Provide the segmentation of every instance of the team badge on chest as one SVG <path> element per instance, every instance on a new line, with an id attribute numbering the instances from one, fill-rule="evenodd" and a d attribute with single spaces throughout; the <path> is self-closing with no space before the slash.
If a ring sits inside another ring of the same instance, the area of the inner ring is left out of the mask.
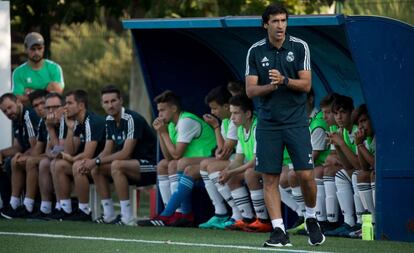
<path id="1" fill-rule="evenodd" d="M 290 51 L 290 53 L 289 51 L 286 57 L 286 59 L 289 63 L 290 62 L 294 61 L 295 58 L 293 52 Z"/>

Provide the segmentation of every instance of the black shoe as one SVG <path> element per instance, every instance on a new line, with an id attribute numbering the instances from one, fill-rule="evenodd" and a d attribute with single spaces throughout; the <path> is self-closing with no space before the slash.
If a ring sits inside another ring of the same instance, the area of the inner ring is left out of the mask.
<path id="1" fill-rule="evenodd" d="M 26 218 L 30 216 L 33 212 L 28 212 L 24 205 L 22 205 L 15 209 L 11 208 L 10 206 L 6 208 L 3 209 L 1 213 L 1 216 L 7 219 L 20 218 Z"/>
<path id="2" fill-rule="evenodd" d="M 162 226 L 170 226 L 171 222 L 170 221 L 172 216 L 162 216 L 160 215 L 152 219 L 142 220 L 141 220 L 136 223 L 140 226 L 155 226 L 153 227 Z"/>
<path id="3" fill-rule="evenodd" d="M 114 220 L 107 224 L 112 224 L 124 226 L 137 226 L 137 222 L 135 218 L 131 217 L 132 218 L 128 221 L 126 221 L 122 220 L 122 216 L 120 215 L 118 215 Z"/>
<path id="4" fill-rule="evenodd" d="M 325 232 L 334 230 L 340 226 L 341 225 L 337 222 L 321 221 L 319 221 L 319 224 L 323 233 L 325 233 Z"/>
<path id="5" fill-rule="evenodd" d="M 62 220 L 69 221 L 92 221 L 91 214 L 92 213 L 87 214 L 81 210 L 79 209 L 78 209 L 74 212 L 71 213 L 73 214 L 64 218 L 62 218 Z"/>
<path id="6" fill-rule="evenodd" d="M 92 222 L 95 222 L 93 223 L 104 224 L 118 224 L 119 220 L 121 220 L 121 215 L 116 215 L 114 219 L 110 221 L 106 221 L 104 218 L 104 215 L 103 215 Z"/>
<path id="7" fill-rule="evenodd" d="M 45 219 L 52 220 L 56 220 L 61 221 L 72 215 L 72 213 L 66 213 L 63 209 L 59 210 L 56 210 L 55 208 L 55 210 L 52 214 L 48 215 L 49 216 Z"/>
<path id="8" fill-rule="evenodd" d="M 306 228 L 308 232 L 309 237 L 308 242 L 311 246 L 315 246 L 323 244 L 325 240 L 325 236 L 323 234 L 316 218 L 307 218 L 306 221 Z"/>
<path id="9" fill-rule="evenodd" d="M 35 212 L 29 216 L 28 217 L 29 219 L 44 220 L 49 220 L 48 218 L 51 214 L 52 213 L 48 214 L 44 213 L 40 210 L 36 211 L 38 212 Z"/>
<path id="10" fill-rule="evenodd" d="M 290 242 L 289 237 L 283 230 L 279 228 L 275 228 L 271 234 L 269 239 L 265 242 L 263 246 L 266 247 L 275 247 L 292 246 L 292 244 Z"/>

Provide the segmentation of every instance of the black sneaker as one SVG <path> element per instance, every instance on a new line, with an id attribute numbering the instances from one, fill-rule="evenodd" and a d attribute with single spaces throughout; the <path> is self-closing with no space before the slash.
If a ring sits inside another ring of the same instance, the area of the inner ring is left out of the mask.
<path id="1" fill-rule="evenodd" d="M 323 233 L 334 230 L 340 226 L 341 225 L 337 222 L 321 221 L 319 221 L 319 224 Z"/>
<path id="2" fill-rule="evenodd" d="M 95 222 L 93 223 L 104 224 L 117 224 L 117 221 L 122 218 L 121 217 L 120 215 L 115 216 L 115 218 L 114 219 L 110 221 L 106 221 L 104 218 L 104 215 L 103 215 L 101 216 L 92 222 Z"/>
<path id="3" fill-rule="evenodd" d="M 62 209 L 60 210 L 55 210 L 55 212 L 54 212 L 50 215 L 48 215 L 47 219 L 50 220 L 56 220 L 61 221 L 72 215 L 72 213 L 67 213 Z"/>
<path id="4" fill-rule="evenodd" d="M 307 218 L 305 224 L 306 222 L 306 229 L 308 233 L 309 237 L 308 242 L 311 246 L 315 246 L 323 244 L 325 240 L 325 236 L 323 234 L 316 218 Z"/>
<path id="5" fill-rule="evenodd" d="M 122 220 L 122 219 L 121 215 L 118 215 L 114 220 L 107 224 L 112 224 L 124 226 L 137 226 L 137 222 L 135 218 L 132 217 L 129 221 L 126 221 Z"/>
<path id="6" fill-rule="evenodd" d="M 289 237 L 283 230 L 279 228 L 275 228 L 271 234 L 270 233 L 270 238 L 265 242 L 263 246 L 266 247 L 275 247 L 292 246 L 292 244 L 290 242 Z"/>
<path id="7" fill-rule="evenodd" d="M 136 223 L 140 226 L 170 226 L 171 222 L 171 217 L 173 216 L 162 216 L 160 215 L 152 219 L 142 220 L 141 220 Z"/>
<path id="8" fill-rule="evenodd" d="M 11 208 L 10 206 L 1 210 L 1 216 L 7 219 L 20 218 L 26 218 L 30 216 L 33 212 L 28 212 L 24 205 L 22 205 L 15 209 Z"/>
<path id="9" fill-rule="evenodd" d="M 49 214 L 44 213 L 40 210 L 36 211 L 38 212 L 35 212 L 29 216 L 28 217 L 29 219 L 42 220 L 49 220 L 48 217 L 49 216 L 51 215 Z"/>
<path id="10" fill-rule="evenodd" d="M 92 213 L 87 214 L 81 210 L 79 209 L 78 209 L 74 212 L 72 212 L 72 215 L 62 218 L 62 220 L 69 221 L 92 221 L 91 214 Z"/>

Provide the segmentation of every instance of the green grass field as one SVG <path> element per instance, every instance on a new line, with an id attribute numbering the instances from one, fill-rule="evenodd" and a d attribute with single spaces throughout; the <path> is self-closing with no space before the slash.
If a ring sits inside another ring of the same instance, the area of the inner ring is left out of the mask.
<path id="1" fill-rule="evenodd" d="M 204 230 L 193 228 L 171 228 L 123 227 L 119 226 L 76 222 L 39 221 L 18 219 L 8 220 L 0 219 L 0 252 L 40 252 L 44 253 L 53 252 L 97 252 L 101 253 L 112 252 L 166 252 L 171 253 L 180 252 L 268 252 L 267 250 L 283 252 L 356 252 L 360 253 L 367 252 L 414 252 L 414 243 L 409 243 L 382 241 L 365 241 L 354 239 L 328 238 L 324 245 L 317 247 L 312 247 L 307 244 L 307 236 L 291 236 L 292 247 L 287 247 L 279 249 L 262 248 L 261 246 L 269 234 L 261 234 L 241 232 L 210 230 Z"/>

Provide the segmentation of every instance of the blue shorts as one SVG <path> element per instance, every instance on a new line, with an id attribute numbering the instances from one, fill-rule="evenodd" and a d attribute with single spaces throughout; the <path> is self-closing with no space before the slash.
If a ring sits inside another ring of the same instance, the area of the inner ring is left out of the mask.
<path id="1" fill-rule="evenodd" d="M 293 164 L 294 170 L 306 170 L 314 168 L 312 157 L 312 149 L 309 128 L 307 127 L 298 127 L 296 128 L 291 128 L 271 131 L 267 130 L 262 130 L 256 129 L 256 139 L 257 143 L 256 152 L 256 169 L 258 172 L 270 174 L 280 174 L 282 170 L 283 156 L 284 147 L 286 147 Z"/>

